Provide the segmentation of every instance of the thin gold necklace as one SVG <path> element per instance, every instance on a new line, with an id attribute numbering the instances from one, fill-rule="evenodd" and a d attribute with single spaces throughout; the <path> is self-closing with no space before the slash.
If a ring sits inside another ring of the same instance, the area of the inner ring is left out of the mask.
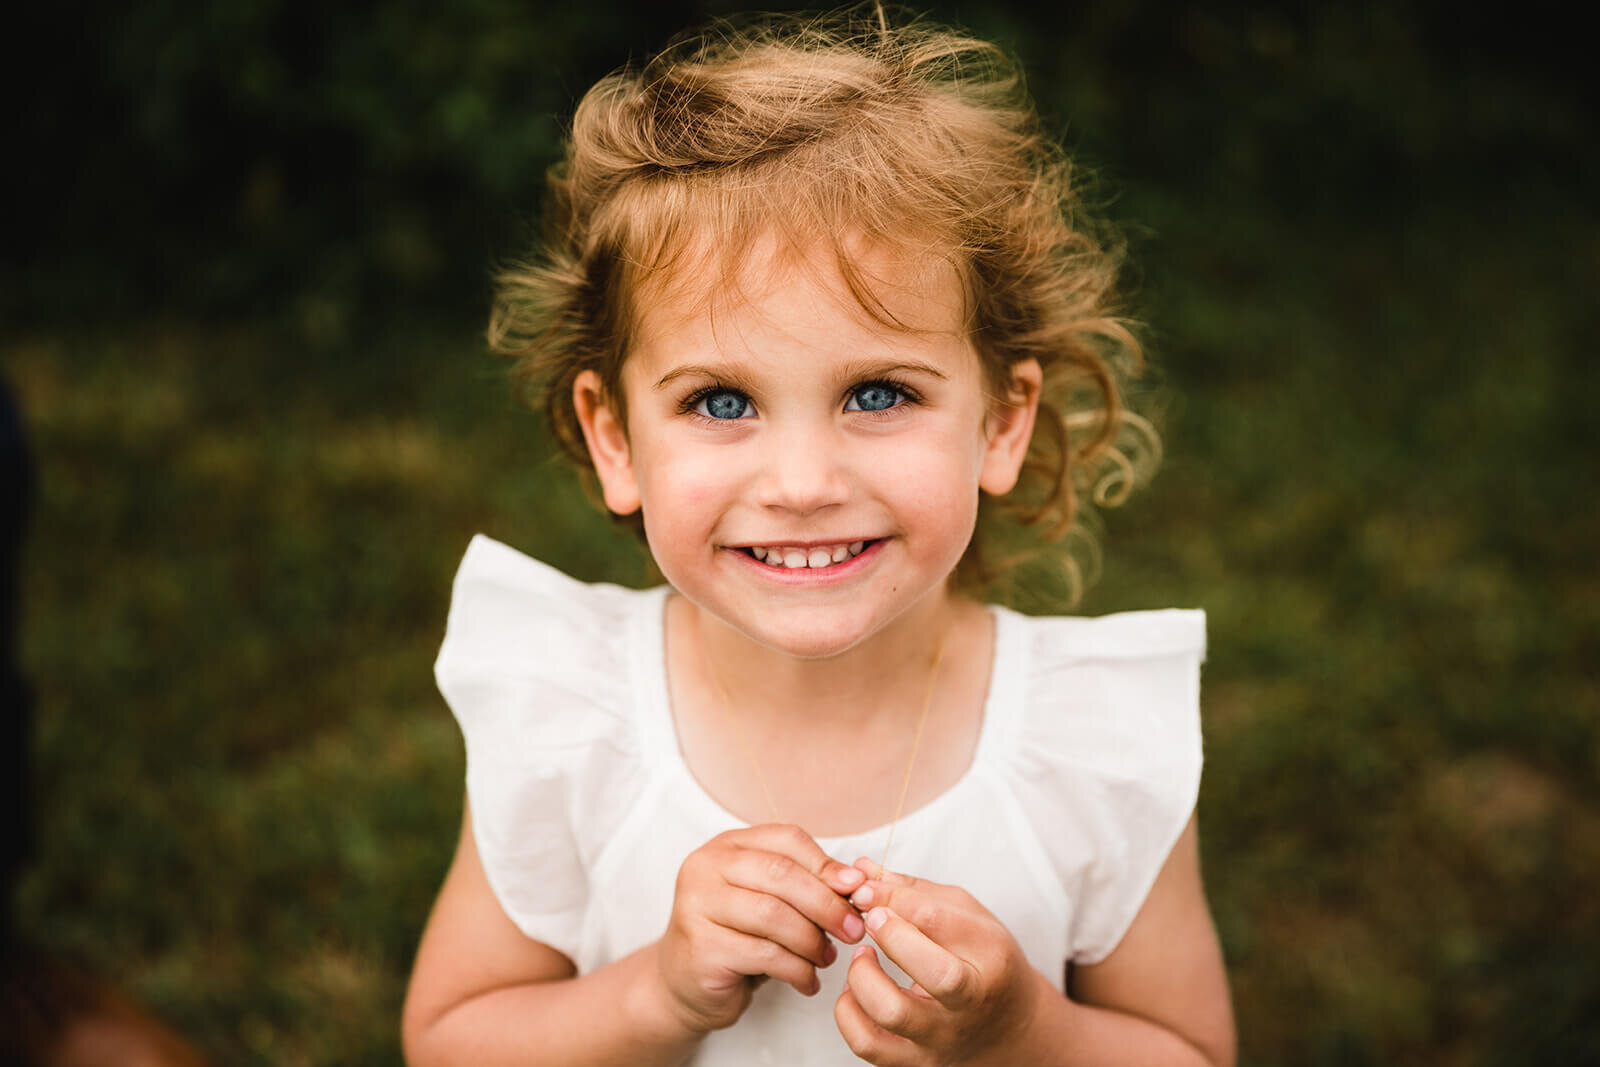
<path id="1" fill-rule="evenodd" d="M 885 872 L 896 829 L 903 811 L 945 650 L 949 628 L 947 625 L 941 633 L 928 675 L 928 681 L 901 784 L 895 810 L 891 820 L 883 853 L 878 865 L 880 880 Z M 745 759 L 760 787 L 773 822 L 782 821 L 760 764 L 756 758 L 739 716 L 734 712 L 732 700 L 710 660 L 705 648 L 704 635 L 696 618 L 696 628 L 702 664 L 716 691 L 720 703 L 733 727 Z"/>

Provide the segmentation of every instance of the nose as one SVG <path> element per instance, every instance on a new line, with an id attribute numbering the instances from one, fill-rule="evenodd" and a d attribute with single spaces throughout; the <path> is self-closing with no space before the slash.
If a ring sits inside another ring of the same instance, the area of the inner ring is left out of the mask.
<path id="1" fill-rule="evenodd" d="M 774 428 L 767 433 L 761 459 L 762 467 L 756 483 L 755 502 L 762 507 L 804 515 L 844 503 L 849 493 L 849 478 L 845 443 L 834 427 L 794 425 Z"/>

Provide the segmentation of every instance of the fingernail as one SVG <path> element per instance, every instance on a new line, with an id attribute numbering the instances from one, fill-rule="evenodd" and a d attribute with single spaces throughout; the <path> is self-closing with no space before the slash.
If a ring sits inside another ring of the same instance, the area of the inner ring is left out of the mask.
<path id="1" fill-rule="evenodd" d="M 848 888 L 855 887 L 865 880 L 865 873 L 853 867 L 845 867 L 840 870 L 838 878 L 841 883 Z"/>
<path id="2" fill-rule="evenodd" d="M 837 949 L 831 941 L 825 945 L 822 955 L 824 966 L 828 966 L 835 962 L 837 955 Z"/>
<path id="3" fill-rule="evenodd" d="M 847 941 L 854 942 L 862 936 L 865 928 L 862 920 L 858 915 L 850 914 L 844 918 L 842 925 Z"/>
<path id="4" fill-rule="evenodd" d="M 859 960 L 865 956 L 871 954 L 873 950 L 870 946 L 862 945 L 856 948 L 852 956 L 852 962 Z"/>
<path id="5" fill-rule="evenodd" d="M 864 885 L 849 898 L 852 904 L 859 909 L 863 909 L 871 906 L 874 898 L 874 891 L 870 885 Z"/>
<path id="6" fill-rule="evenodd" d="M 889 915 L 888 908 L 873 908 L 866 916 L 866 928 L 874 932 L 880 930 L 887 921 Z"/>

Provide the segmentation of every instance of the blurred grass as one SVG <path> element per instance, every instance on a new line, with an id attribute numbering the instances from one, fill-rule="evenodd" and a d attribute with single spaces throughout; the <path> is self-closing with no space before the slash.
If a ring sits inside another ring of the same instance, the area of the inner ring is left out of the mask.
<path id="1" fill-rule="evenodd" d="M 1524 73 L 1489 67 L 1464 81 L 1395 14 L 1363 26 L 1336 12 L 1308 21 L 1220 6 L 1175 18 L 1170 55 L 1107 10 L 1082 16 L 1057 53 L 1051 28 L 989 16 L 1024 55 L 1046 106 L 1090 161 L 1116 160 L 1122 194 L 1112 210 L 1133 224 L 1169 458 L 1153 486 L 1105 520 L 1106 571 L 1081 610 L 1199 604 L 1210 616 L 1202 822 L 1209 888 L 1231 966 L 1245 1064 L 1600 1064 L 1600 581 L 1592 558 L 1600 523 L 1593 501 L 1600 216 L 1582 180 L 1596 159 L 1587 112 Z M 26 570 L 25 665 L 39 692 L 40 859 L 21 896 L 25 929 L 122 984 L 228 1064 L 395 1063 L 398 1008 L 414 944 L 460 818 L 461 743 L 429 677 L 456 559 L 480 529 L 591 580 L 647 581 L 647 564 L 548 456 L 536 419 L 516 409 L 471 325 L 416 306 L 372 311 L 314 285 L 266 313 L 205 319 L 156 310 L 113 323 L 54 321 L 4 333 L 0 351 L 32 432 L 42 488 Z"/>

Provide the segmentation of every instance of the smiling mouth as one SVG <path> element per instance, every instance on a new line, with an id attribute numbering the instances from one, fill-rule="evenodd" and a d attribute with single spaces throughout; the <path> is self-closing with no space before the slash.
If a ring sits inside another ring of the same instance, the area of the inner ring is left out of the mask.
<path id="1" fill-rule="evenodd" d="M 824 569 L 847 561 L 859 555 L 877 541 L 867 540 L 831 545 L 820 545 L 807 548 L 780 545 L 747 547 L 739 550 L 771 567 L 786 569 Z"/>

